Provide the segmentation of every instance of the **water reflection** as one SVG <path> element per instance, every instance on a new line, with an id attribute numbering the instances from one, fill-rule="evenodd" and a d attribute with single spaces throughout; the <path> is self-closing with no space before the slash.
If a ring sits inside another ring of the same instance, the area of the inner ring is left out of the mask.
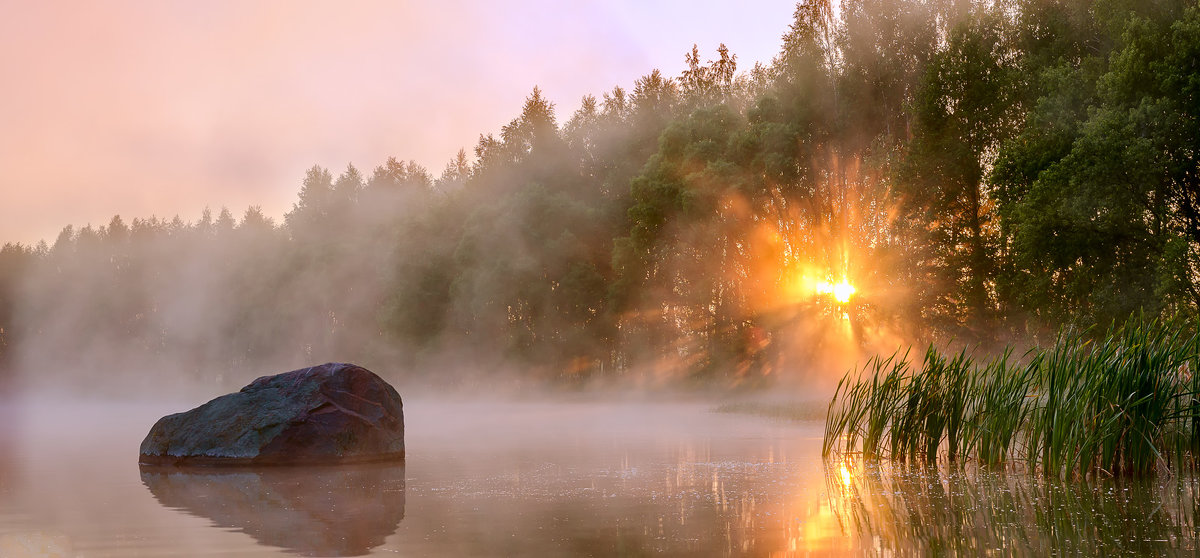
<path id="1" fill-rule="evenodd" d="M 217 527 L 234 529 L 248 534 L 261 544 L 281 548 L 291 553 L 306 556 L 359 556 L 384 543 L 385 538 L 395 532 L 405 513 L 405 469 L 403 465 L 360 465 L 316 468 L 218 469 L 188 469 L 142 466 L 141 480 L 163 506 L 211 520 Z"/>
<path id="2" fill-rule="evenodd" d="M 276 556 L 282 553 L 309 555 L 512 556 L 791 556 L 987 554 L 1024 555 L 1196 554 L 1197 548 L 1197 478 L 1116 483 L 1046 482 L 1019 471 L 1003 474 L 966 468 L 954 470 L 866 465 L 857 460 L 827 463 L 820 456 L 823 424 L 794 424 L 707 412 L 707 406 L 495 405 L 412 402 L 409 446 L 417 450 L 405 466 L 246 470 L 137 469 L 131 459 L 146 428 L 164 409 L 48 408 L 7 441 L 0 434 L 0 556 L 9 556 L 17 548 L 101 558 L 136 556 Z M 80 417 L 121 416 L 129 419 L 87 422 Z M 88 475 L 79 475 L 79 463 L 88 463 Z M 421 511 L 405 517 L 405 506 Z"/>
<path id="3" fill-rule="evenodd" d="M 970 555 L 1126 554 L 1195 555 L 1200 537 L 1196 520 L 1199 493 L 1197 477 L 1132 481 L 1060 482 L 1019 471 L 1005 473 L 974 468 L 946 469 L 879 464 L 864 465 L 846 460 L 827 467 L 827 487 L 832 509 L 847 532 L 878 552 L 895 555 L 963 554 Z"/>

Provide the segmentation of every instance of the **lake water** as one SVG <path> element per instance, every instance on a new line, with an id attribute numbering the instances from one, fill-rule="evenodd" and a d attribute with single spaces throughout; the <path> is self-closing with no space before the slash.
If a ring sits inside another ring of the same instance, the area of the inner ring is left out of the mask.
<path id="1" fill-rule="evenodd" d="M 188 404 L 32 403 L 0 405 L 0 556 L 532 556 L 791 556 L 865 554 L 899 555 L 1048 553 L 1194 555 L 1197 550 L 1197 488 L 1195 477 L 1131 483 L 1042 483 L 1023 474 L 870 466 L 847 460 L 826 465 L 819 456 L 822 425 L 716 413 L 707 404 L 405 402 L 408 459 L 404 465 L 297 469 L 188 471 L 137 467 L 139 441 L 157 417 L 201 402 Z"/>

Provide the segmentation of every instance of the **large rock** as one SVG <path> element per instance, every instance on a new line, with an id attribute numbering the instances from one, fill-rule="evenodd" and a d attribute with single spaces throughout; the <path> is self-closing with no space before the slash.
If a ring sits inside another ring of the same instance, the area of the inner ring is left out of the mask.
<path id="1" fill-rule="evenodd" d="M 277 375 L 258 378 L 238 392 L 222 396 L 189 411 L 163 417 L 152 428 L 140 446 L 140 462 L 147 464 L 202 465 L 253 465 L 341 463 L 402 460 L 404 456 L 402 400 L 396 390 L 372 372 L 353 364 L 329 363 Z"/>

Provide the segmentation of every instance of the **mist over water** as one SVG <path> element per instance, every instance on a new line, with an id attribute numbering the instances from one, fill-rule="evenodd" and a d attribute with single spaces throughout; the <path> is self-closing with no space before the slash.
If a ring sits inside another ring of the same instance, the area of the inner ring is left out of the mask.
<path id="1" fill-rule="evenodd" d="M 1146 482 L 1082 484 L 1038 480 L 1024 475 L 930 468 L 892 468 L 846 461 L 827 466 L 820 457 L 821 424 L 713 412 L 710 405 L 691 403 L 615 403 L 410 399 L 405 403 L 408 457 L 404 464 L 343 467 L 192 470 L 136 466 L 137 445 L 155 418 L 197 402 L 93 402 L 60 398 L 0 404 L 5 419 L 0 434 L 0 548 L 7 557 L 41 556 L 274 555 L 329 556 L 410 554 L 440 556 L 663 554 L 697 556 L 779 556 L 891 552 L 917 556 L 943 547 L 968 552 L 1040 552 L 1068 548 L 1084 551 L 1187 553 L 1197 549 L 1195 481 L 1190 478 Z"/>
<path id="2" fill-rule="evenodd" d="M 749 527 L 713 528 L 745 515 L 752 492 L 760 499 L 780 484 L 775 475 L 792 473 L 797 459 L 815 466 L 818 429 L 710 414 L 704 405 L 686 404 L 460 402 L 410 399 L 406 404 L 408 460 L 401 466 L 195 471 L 136 467 L 137 444 L 157 415 L 179 409 L 178 403 L 94 403 L 60 400 L 5 406 L 20 417 L 15 438 L 7 439 L 0 470 L 4 472 L 1 530 L 6 542 L 37 537 L 62 544 L 66 555 L 111 556 L 180 552 L 200 556 L 223 553 L 268 554 L 279 548 L 301 555 L 355 555 L 389 549 L 427 555 L 576 554 L 586 551 L 610 554 L 618 548 L 698 550 L 781 543 L 782 531 Z M 796 440 L 810 438 L 808 447 L 795 448 Z"/>

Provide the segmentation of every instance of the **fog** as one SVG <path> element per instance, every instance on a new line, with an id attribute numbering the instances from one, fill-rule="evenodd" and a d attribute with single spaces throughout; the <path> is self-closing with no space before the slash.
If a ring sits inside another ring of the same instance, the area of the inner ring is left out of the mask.
<path id="1" fill-rule="evenodd" d="M 913 288 L 955 289 L 934 273 L 910 265 L 926 238 L 914 233 L 896 189 L 898 172 L 866 138 L 901 129 L 924 62 L 919 49 L 937 49 L 938 18 L 927 22 L 925 8 L 869 15 L 855 2 L 836 14 L 825 4 L 800 4 L 771 64 L 748 64 L 724 44 L 707 52 L 693 46 L 677 76 L 658 70 L 568 104 L 533 86 L 513 118 L 432 171 L 413 160 L 389 158 L 368 169 L 353 164 L 309 167 L 287 212 L 276 218 L 257 205 L 240 212 L 211 206 L 196 219 L 114 216 L 104 225 L 67 226 L 48 244 L 5 246 L 2 365 L 21 386 L 110 395 L 212 394 L 237 388 L 258 376 L 330 361 L 355 362 L 416 391 L 556 396 L 587 391 L 628 396 L 669 391 L 742 397 L 759 390 L 762 397 L 819 399 L 864 357 L 937 338 L 922 310 L 929 297 Z M 853 93 L 856 70 L 887 62 L 900 68 L 881 102 L 888 121 L 844 121 L 822 113 L 839 109 L 839 87 Z M 861 29 L 875 25 L 914 41 L 906 58 L 864 43 Z M 841 282 L 855 289 L 843 298 L 823 286 Z M 451 95 L 439 101 L 448 106 L 470 103 Z"/>
<path id="2" fill-rule="evenodd" d="M 184 402 L 116 403 L 58 396 L 1 405 L 7 438 L 0 439 L 0 548 L 9 556 L 25 556 L 30 544 L 46 553 L 92 556 L 203 554 L 341 556 L 387 551 L 434 555 L 494 555 L 500 547 L 506 553 L 536 555 L 608 554 L 629 547 L 719 554 L 732 547 L 779 549 L 790 544 L 784 510 L 813 515 L 821 479 L 817 454 L 819 428 L 709 413 L 707 405 L 690 403 L 484 403 L 408 397 L 405 403 L 407 460 L 403 464 L 313 468 L 221 469 L 137 468 L 137 444 L 155 418 Z M 828 530 L 808 546 L 839 544 L 837 531 Z M 777 490 L 785 477 L 793 480 L 786 491 Z"/>
<path id="3" fill-rule="evenodd" d="M 1057 177 L 1098 172 L 1086 142 L 1053 173 L 1025 171 L 1047 163 L 1020 146 L 1045 142 L 1040 122 L 1056 121 L 1036 99 L 1055 90 L 1037 80 L 1056 71 L 1047 52 L 1090 53 L 1088 45 L 1136 48 L 1111 41 L 1120 10 L 1087 13 L 1039 0 L 1021 4 L 862 0 L 799 2 L 770 62 L 754 64 L 728 45 L 682 48 L 682 70 L 657 69 L 570 101 L 530 84 L 505 123 L 482 124 L 474 146 L 444 154 L 444 167 L 386 155 L 365 163 L 319 157 L 297 183 L 273 185 L 296 192 L 283 215 L 225 198 L 192 218 L 126 215 L 62 229 L 51 243 L 5 244 L 0 253 L 0 366 L 8 382 L 101 394 L 212 393 L 238 388 L 254 377 L 328 361 L 353 361 L 414 389 L 497 394 L 604 392 L 787 396 L 794 393 L 818 398 L 866 357 L 930 343 L 987 352 L 1039 342 L 1065 324 L 1116 324 L 1133 311 L 1189 313 L 1194 251 L 1172 234 L 1193 231 L 1188 217 L 1161 211 L 1137 231 L 1092 236 L 1090 220 L 1054 209 L 1090 201 Z M 1060 233 L 1111 241 L 1102 249 L 1051 241 Z M 1055 110 L 1086 114 L 1084 102 L 1117 103 L 1097 93 L 1093 101 L 1058 99 Z M 1052 46 L 1038 39 L 1042 21 L 1065 18 Z M 1181 11 L 1165 6 L 1145 13 L 1166 25 Z M 1167 189 L 1164 207 L 1192 203 Z M 1139 270 L 1152 270 L 1157 282 L 1139 281 Z M 1137 207 L 1131 200 L 1114 198 L 1115 208 Z M 1189 180 L 1171 175 L 1153 185 Z M 446 106 L 465 103 L 448 93 Z"/>

